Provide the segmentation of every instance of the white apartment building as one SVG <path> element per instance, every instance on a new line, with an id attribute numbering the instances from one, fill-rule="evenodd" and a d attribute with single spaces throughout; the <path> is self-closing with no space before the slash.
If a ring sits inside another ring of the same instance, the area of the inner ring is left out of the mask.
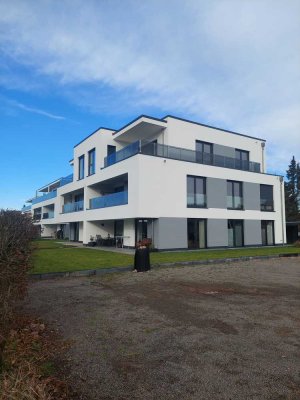
<path id="1" fill-rule="evenodd" d="M 65 237 L 85 244 L 99 238 L 110 244 L 121 243 L 125 246 L 134 247 L 137 242 L 146 238 L 152 242 L 152 247 L 160 250 L 165 249 L 211 248 L 270 245 L 281 245 L 286 242 L 285 225 L 284 186 L 282 177 L 265 173 L 265 140 L 170 116 L 159 119 L 143 115 L 116 131 L 101 127 L 74 147 L 74 158 L 70 161 L 74 174 L 57 180 L 38 189 L 37 196 L 28 201 L 28 206 L 23 208 L 23 212 L 31 212 L 36 224 L 41 226 L 42 236 L 54 236 L 57 230 L 63 229 Z"/>

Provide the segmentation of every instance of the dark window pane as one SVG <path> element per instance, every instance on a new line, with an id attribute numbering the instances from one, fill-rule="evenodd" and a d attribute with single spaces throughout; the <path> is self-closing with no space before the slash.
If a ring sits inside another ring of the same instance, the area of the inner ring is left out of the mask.
<path id="1" fill-rule="evenodd" d="M 273 211 L 273 186 L 269 185 L 260 185 L 260 198 L 261 210 L 264 211 Z"/>
<path id="2" fill-rule="evenodd" d="M 204 143 L 203 148 L 203 152 L 208 153 L 212 153 L 212 144 L 210 144 Z"/>
<path id="3" fill-rule="evenodd" d="M 235 245 L 236 247 L 240 247 L 243 246 L 243 225 L 241 221 L 236 221 L 235 226 Z"/>
<path id="4" fill-rule="evenodd" d="M 243 221 L 239 220 L 228 220 L 228 246 L 231 247 L 239 247 L 243 246 Z"/>
<path id="5" fill-rule="evenodd" d="M 107 156 L 108 156 L 116 152 L 116 146 L 111 145 L 107 145 Z"/>
<path id="6" fill-rule="evenodd" d="M 227 181 L 227 194 L 228 196 L 232 196 L 233 190 L 232 191 L 232 186 L 233 182 L 229 181 Z"/>
<path id="7" fill-rule="evenodd" d="M 83 179 L 84 177 L 84 155 L 80 157 L 79 156 L 78 163 L 79 163 L 78 166 L 79 170 L 78 171 L 78 179 Z"/>
<path id="8" fill-rule="evenodd" d="M 227 181 L 227 207 L 229 208 L 238 209 L 242 209 L 243 207 L 243 197 L 242 186 L 242 182 L 239 182 Z"/>
<path id="9" fill-rule="evenodd" d="M 91 175 L 95 173 L 95 149 L 92 149 L 88 154 L 89 157 L 88 162 L 88 174 Z"/>
<path id="10" fill-rule="evenodd" d="M 195 178 L 196 182 L 196 193 L 199 194 L 204 194 L 204 180 L 201 178 Z"/>
<path id="11" fill-rule="evenodd" d="M 204 207 L 206 204 L 206 183 L 205 178 L 199 177 L 187 176 L 187 206 L 190 207 Z"/>
<path id="12" fill-rule="evenodd" d="M 274 221 L 261 221 L 261 229 L 262 241 L 262 245 L 266 246 L 267 245 L 274 245 Z"/>

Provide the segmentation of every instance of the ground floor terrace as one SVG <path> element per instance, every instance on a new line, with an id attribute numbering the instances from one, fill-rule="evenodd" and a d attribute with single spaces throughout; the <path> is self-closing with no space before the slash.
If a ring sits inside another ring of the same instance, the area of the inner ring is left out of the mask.
<path id="1" fill-rule="evenodd" d="M 55 237 L 94 246 L 123 247 L 134 248 L 139 242 L 158 250 L 219 248 L 253 246 L 264 246 L 283 245 L 282 241 L 278 238 L 282 237 L 281 227 L 275 220 L 206 219 L 200 218 L 143 218 L 134 218 L 110 220 L 84 221 L 77 221 L 59 224 L 41 224 L 41 237 Z"/>

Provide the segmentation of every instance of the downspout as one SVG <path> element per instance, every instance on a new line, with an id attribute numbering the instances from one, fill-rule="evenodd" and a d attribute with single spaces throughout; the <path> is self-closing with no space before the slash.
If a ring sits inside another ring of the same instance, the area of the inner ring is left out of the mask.
<path id="1" fill-rule="evenodd" d="M 265 173 L 265 159 L 264 152 L 265 146 L 265 142 L 261 142 L 262 154 L 262 172 Z"/>
<path id="2" fill-rule="evenodd" d="M 285 244 L 284 240 L 285 232 L 284 213 L 283 200 L 283 177 L 281 176 L 279 177 L 280 183 L 280 187 L 281 205 L 281 211 L 282 229 L 282 246 L 286 245 Z"/>

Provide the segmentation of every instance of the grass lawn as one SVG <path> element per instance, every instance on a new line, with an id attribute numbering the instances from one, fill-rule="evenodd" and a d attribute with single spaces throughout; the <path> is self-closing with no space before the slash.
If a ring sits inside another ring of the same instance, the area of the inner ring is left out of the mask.
<path id="1" fill-rule="evenodd" d="M 34 251 L 33 254 L 33 268 L 30 273 L 41 273 L 52 272 L 71 271 L 91 269 L 96 269 L 120 266 L 126 266 L 133 265 L 133 257 L 130 255 L 110 252 L 85 248 L 75 248 L 72 246 L 68 246 L 68 242 L 57 242 L 53 240 L 38 240 L 33 242 Z"/>
<path id="2" fill-rule="evenodd" d="M 33 256 L 33 266 L 32 273 L 39 273 L 95 269 L 133 265 L 133 256 L 131 255 L 85 248 L 75 248 L 68 246 L 68 242 L 60 242 L 53 240 L 37 240 L 33 242 L 34 251 Z M 288 247 L 250 248 L 227 250 L 212 250 L 151 253 L 151 264 L 162 263 L 188 261 L 204 260 L 222 258 L 230 258 L 246 256 L 251 256 L 270 255 L 286 253 L 300 253 L 300 248 L 290 246 Z"/>

